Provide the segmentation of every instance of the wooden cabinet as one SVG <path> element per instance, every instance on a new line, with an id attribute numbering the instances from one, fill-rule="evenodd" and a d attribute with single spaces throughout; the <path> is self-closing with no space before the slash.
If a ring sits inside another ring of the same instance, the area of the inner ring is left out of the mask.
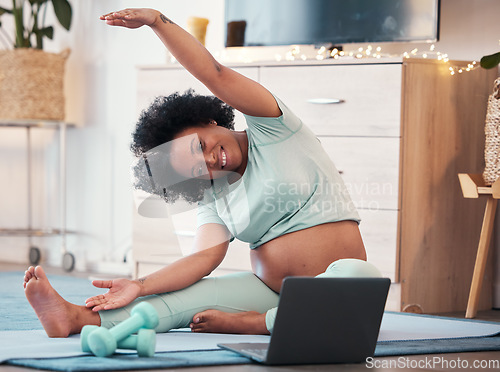
<path id="1" fill-rule="evenodd" d="M 466 307 L 484 211 L 485 202 L 463 198 L 456 174 L 463 171 L 481 173 L 484 168 L 484 126 L 488 96 L 491 92 L 497 73 L 496 69 L 489 70 L 479 69 L 451 76 L 446 65 L 429 63 L 406 63 L 404 71 L 404 93 L 402 97 L 402 138 L 400 196 L 400 273 L 402 306 L 411 305 L 420 305 L 424 312 L 463 311 Z M 480 307 L 491 308 L 492 260 L 489 260 Z"/>
<path id="2" fill-rule="evenodd" d="M 260 82 L 276 95 L 314 131 L 341 173 L 362 218 L 360 227 L 370 260 L 393 282 L 392 291 L 393 310 L 414 309 L 428 313 L 465 310 L 479 235 L 484 204 L 462 198 L 457 176 L 458 172 L 479 172 L 483 169 L 484 125 L 486 102 L 497 72 L 478 69 L 451 77 L 447 65 L 438 61 L 391 58 L 338 61 L 311 61 L 283 63 L 263 63 L 232 67 Z M 179 66 L 140 67 L 138 74 L 138 104 L 142 109 L 153 96 L 193 87 L 201 93 L 209 92 Z M 152 252 L 174 250 L 173 256 L 180 255 L 180 245 L 189 243 L 190 230 L 175 228 L 172 221 L 165 220 L 160 230 L 177 232 L 178 239 L 170 236 L 166 245 L 159 244 Z M 232 251 L 222 270 L 249 269 L 248 252 L 240 246 Z M 141 231 L 134 235 L 134 256 L 142 266 L 154 254 L 141 251 Z M 486 276 L 481 308 L 489 308 L 491 303 L 491 267 Z M 237 128 L 244 128 L 242 115 L 237 117 Z M 144 221 L 135 225 L 145 230 Z"/>

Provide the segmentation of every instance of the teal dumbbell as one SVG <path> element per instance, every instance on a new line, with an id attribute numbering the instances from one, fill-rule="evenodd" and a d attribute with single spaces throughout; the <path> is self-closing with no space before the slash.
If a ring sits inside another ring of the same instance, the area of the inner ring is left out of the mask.
<path id="1" fill-rule="evenodd" d="M 117 325 L 109 329 L 100 327 L 89 334 L 87 338 L 88 345 L 93 354 L 99 357 L 105 357 L 114 353 L 118 346 L 118 342 L 126 338 L 137 331 L 142 328 L 153 329 L 158 325 L 159 321 L 158 314 L 152 305 L 146 302 L 141 302 L 132 309 L 130 318 L 123 321 Z"/>
<path id="2" fill-rule="evenodd" d="M 139 356 L 144 357 L 151 357 L 154 355 L 156 346 L 156 332 L 151 329 L 146 329 L 144 328 L 139 330 L 137 335 L 131 335 L 117 343 L 117 349 L 126 349 L 137 350 Z M 88 344 L 88 335 L 100 327 L 92 325 L 83 326 L 80 336 L 82 352 L 92 352 Z"/>
<path id="3" fill-rule="evenodd" d="M 139 330 L 137 335 L 132 335 L 126 338 L 118 343 L 118 348 L 127 349 L 132 349 L 137 350 L 139 356 L 144 357 L 150 357 L 154 356 L 155 352 L 156 344 L 156 332 L 152 329 L 146 329 L 144 328 Z"/>

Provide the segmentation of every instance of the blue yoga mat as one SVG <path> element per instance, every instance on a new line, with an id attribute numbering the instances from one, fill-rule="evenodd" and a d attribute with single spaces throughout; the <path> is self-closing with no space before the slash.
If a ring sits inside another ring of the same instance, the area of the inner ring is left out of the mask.
<path id="1" fill-rule="evenodd" d="M 435 339 L 425 339 L 425 334 L 418 336 L 414 330 L 410 333 L 414 339 L 400 339 L 396 341 L 379 341 L 374 356 L 395 356 L 476 351 L 493 351 L 500 350 L 499 323 L 409 314 L 389 313 L 384 316 L 383 331 L 399 329 L 405 324 L 420 324 L 413 329 L 442 327 L 443 331 L 448 327 L 452 327 L 448 333 L 454 338 Z M 21 358 L 17 357 L 12 359 L 7 358 L 6 363 L 13 365 L 60 371 L 83 371 L 126 370 L 213 365 L 242 364 L 253 363 L 247 359 L 229 351 L 212 349 L 204 350 L 157 352 L 153 358 L 141 358 L 132 353 L 114 355 L 108 358 L 98 358 L 86 355 L 49 358 L 35 358 L 31 355 Z M 17 331 L 28 331 L 39 335 L 42 327 L 24 295 L 22 284 L 23 273 L 15 272 L 0 273 L 1 288 L 0 293 L 0 345 L 2 344 L 2 338 Z M 103 292 L 91 286 L 90 280 L 68 276 L 48 276 L 52 284 L 65 298 L 74 303 L 82 304 L 85 298 Z M 456 331 L 457 325 L 466 331 L 469 337 L 463 338 Z M 0 361 L 6 359 L 2 357 L 0 349 Z M 190 335 L 195 337 L 200 335 Z"/>
<path id="2" fill-rule="evenodd" d="M 88 356 L 65 358 L 35 359 L 18 359 L 8 361 L 8 364 L 12 365 L 42 369 L 46 370 L 65 371 L 95 371 L 118 370 L 129 370 L 171 368 L 204 366 L 215 365 L 225 365 L 248 364 L 252 362 L 248 359 L 232 352 L 223 350 L 210 350 L 208 351 L 190 351 L 180 352 L 158 353 L 152 358 L 138 357 L 132 354 L 119 355 L 119 354 L 104 358 L 100 358 L 92 356 Z"/>

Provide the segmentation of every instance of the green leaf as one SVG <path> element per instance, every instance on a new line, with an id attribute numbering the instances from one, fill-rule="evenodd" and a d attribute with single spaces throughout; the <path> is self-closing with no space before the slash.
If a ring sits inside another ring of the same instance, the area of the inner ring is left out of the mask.
<path id="1" fill-rule="evenodd" d="M 49 0 L 29 0 L 30 4 L 32 5 L 37 4 L 42 5 L 42 4 L 47 2 Z"/>
<path id="2" fill-rule="evenodd" d="M 67 30 L 69 30 L 71 26 L 72 14 L 72 10 L 71 6 L 67 0 L 52 0 L 53 7 L 57 18 L 62 26 Z"/>
<path id="3" fill-rule="evenodd" d="M 485 68 L 486 69 L 490 69 L 496 67 L 499 63 L 500 65 L 500 52 L 490 55 L 484 56 L 481 58 L 480 63 L 481 67 Z"/>
<path id="4" fill-rule="evenodd" d="M 25 38 L 25 30 L 23 20 L 24 19 L 23 14 L 23 6 L 13 7 L 13 14 L 15 22 L 15 43 L 14 47 L 16 48 L 31 47 L 29 38 Z M 13 4 L 15 5 L 15 1 Z"/>
<path id="5" fill-rule="evenodd" d="M 42 37 L 48 37 L 49 39 L 53 39 L 54 31 L 53 27 L 51 26 L 40 29 L 34 30 L 33 31 L 34 33 Z"/>
<path id="6" fill-rule="evenodd" d="M 14 13 L 12 11 L 12 10 L 7 9 L 2 7 L 0 7 L 0 15 L 7 13 L 10 14 Z"/>

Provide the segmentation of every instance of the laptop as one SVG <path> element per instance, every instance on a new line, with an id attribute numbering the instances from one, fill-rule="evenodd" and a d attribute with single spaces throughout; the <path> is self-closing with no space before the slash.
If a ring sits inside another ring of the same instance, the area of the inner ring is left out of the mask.
<path id="1" fill-rule="evenodd" d="M 268 343 L 230 343 L 217 344 L 221 348 L 233 351 L 261 363 L 271 365 L 335 363 L 357 363 L 366 362 L 366 358 L 373 357 L 390 284 L 390 278 L 333 278 L 287 277 L 283 282 L 281 290 L 278 309 L 273 332 Z"/>

